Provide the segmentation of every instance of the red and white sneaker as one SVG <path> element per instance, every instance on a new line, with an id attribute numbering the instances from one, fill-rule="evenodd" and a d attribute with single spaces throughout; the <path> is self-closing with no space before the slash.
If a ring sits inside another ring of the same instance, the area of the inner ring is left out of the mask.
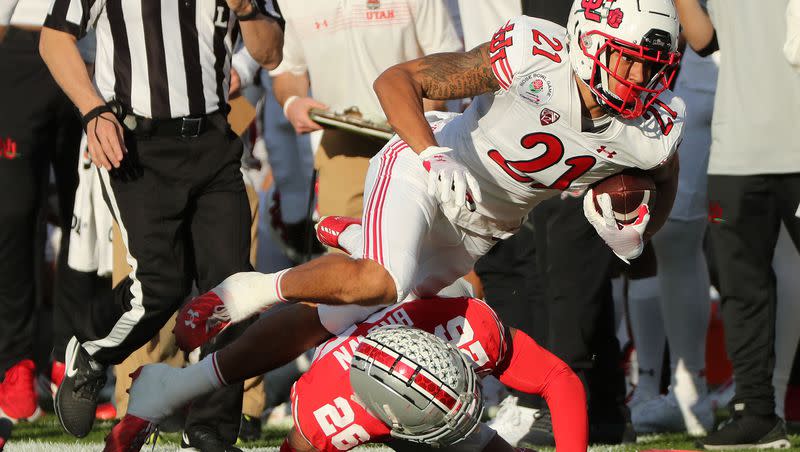
<path id="1" fill-rule="evenodd" d="M 231 320 L 222 300 L 215 292 L 211 291 L 192 299 L 183 306 L 178 313 L 173 331 L 178 347 L 184 351 L 189 352 L 203 345 L 230 325 Z"/>
<path id="2" fill-rule="evenodd" d="M 316 233 L 318 239 L 323 245 L 341 250 L 349 254 L 349 251 L 341 247 L 339 243 L 339 237 L 344 230 L 349 226 L 355 224 L 361 225 L 361 219 L 359 218 L 340 216 L 324 216 L 315 226 Z"/>
<path id="3" fill-rule="evenodd" d="M 139 452 L 150 436 L 157 431 L 157 425 L 146 420 L 133 415 L 125 415 L 120 422 L 115 425 L 106 437 L 104 452 Z"/>
<path id="4" fill-rule="evenodd" d="M 35 390 L 35 366 L 32 360 L 27 359 L 17 363 L 6 371 L 4 380 L 0 386 L 0 417 L 8 419 L 13 423 L 23 420 L 34 421 L 42 415 Z"/>
<path id="5" fill-rule="evenodd" d="M 64 378 L 66 367 L 65 362 L 54 361 L 51 366 L 50 381 L 50 388 L 51 396 L 54 398 L 58 389 L 62 382 Z"/>
<path id="6" fill-rule="evenodd" d="M 110 402 L 106 402 L 98 405 L 95 411 L 95 417 L 97 420 L 104 421 L 115 419 L 117 415 L 116 407 Z"/>
<path id="7" fill-rule="evenodd" d="M 36 396 L 35 381 L 36 367 L 30 359 L 25 359 L 12 366 L 7 370 L 5 379 L 0 386 L 0 417 L 8 419 L 15 424 L 20 421 L 34 421 L 42 415 L 42 411 L 39 407 L 39 402 Z"/>

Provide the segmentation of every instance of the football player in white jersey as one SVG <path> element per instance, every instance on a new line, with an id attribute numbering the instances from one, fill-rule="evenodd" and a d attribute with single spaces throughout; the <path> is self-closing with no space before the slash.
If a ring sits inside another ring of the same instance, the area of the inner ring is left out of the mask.
<path id="1" fill-rule="evenodd" d="M 498 240 L 512 235 L 535 204 L 564 190 L 585 189 L 593 183 L 631 166 L 651 171 L 660 198 L 653 212 L 642 210 L 635 224 L 623 226 L 614 221 L 607 195 L 597 196 L 602 213 L 593 208 L 589 190 L 585 212 L 597 231 L 622 260 L 638 257 L 645 239 L 664 223 L 675 195 L 678 163 L 674 155 L 681 138 L 684 103 L 666 89 L 678 66 L 676 14 L 672 0 L 575 0 L 566 29 L 545 20 L 522 16 L 510 20 L 488 42 L 468 52 L 435 54 L 391 67 L 373 83 L 388 118 L 398 134 L 372 161 L 365 184 L 363 257 L 327 255 L 300 266 L 273 274 L 241 273 L 230 276 L 212 291 L 233 321 L 240 321 L 275 303 L 309 301 L 326 305 L 386 305 L 402 300 L 409 294 L 434 294 L 470 270 L 474 262 Z M 423 116 L 422 98 L 453 99 L 477 96 L 465 113 Z M 215 312 L 198 306 L 192 311 L 202 323 Z M 348 323 L 363 320 L 363 310 L 356 309 Z M 333 309 L 324 308 L 322 317 Z"/>
<path id="2" fill-rule="evenodd" d="M 498 240 L 512 235 L 535 204 L 566 189 L 582 189 L 629 166 L 650 170 L 660 197 L 653 213 L 644 208 L 633 225 L 623 226 L 615 222 L 607 195 L 597 196 L 602 213 L 594 209 L 591 189 L 586 193 L 585 212 L 599 234 L 622 260 L 638 257 L 645 239 L 662 225 L 670 211 L 677 184 L 677 160 L 674 156 L 682 134 L 683 102 L 666 90 L 677 68 L 678 21 L 672 0 L 575 0 L 567 29 L 547 21 L 523 16 L 512 19 L 486 43 L 468 52 L 431 55 L 389 68 L 373 85 L 398 136 L 372 159 L 365 186 L 362 253 L 327 255 L 288 270 L 272 274 L 237 273 L 209 292 L 188 303 L 179 314 L 176 330 L 186 349 L 203 342 L 230 322 L 238 322 L 280 302 L 301 317 L 308 308 L 301 301 L 317 303 L 318 321 L 302 331 L 263 331 L 251 347 L 269 346 L 283 354 L 301 353 L 308 345 L 295 337 L 325 336 L 320 326 L 335 334 L 378 309 L 411 295 L 433 295 L 469 271 L 476 260 Z M 454 99 L 478 96 L 463 114 L 424 117 L 422 99 Z M 227 382 L 237 380 L 243 362 L 232 354 L 218 356 L 214 364 Z"/>

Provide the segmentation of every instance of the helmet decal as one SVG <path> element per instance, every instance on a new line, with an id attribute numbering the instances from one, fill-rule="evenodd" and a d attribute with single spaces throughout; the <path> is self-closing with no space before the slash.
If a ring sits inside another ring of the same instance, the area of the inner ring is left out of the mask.
<path id="1" fill-rule="evenodd" d="M 623 11 L 619 8 L 616 8 L 609 11 L 607 19 L 608 25 L 613 28 L 619 28 L 622 22 L 624 15 Z"/>

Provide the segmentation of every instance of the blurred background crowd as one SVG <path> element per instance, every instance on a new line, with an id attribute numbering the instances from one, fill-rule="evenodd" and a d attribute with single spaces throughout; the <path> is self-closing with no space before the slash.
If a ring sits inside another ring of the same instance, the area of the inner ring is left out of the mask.
<path id="1" fill-rule="evenodd" d="M 517 235 L 498 244 L 476 266 L 469 280 L 508 325 L 525 331 L 576 370 L 587 388 L 591 441 L 609 443 L 635 442 L 636 434 L 679 431 L 702 437 L 712 430 L 719 410 L 744 411 L 800 423 L 800 361 L 797 357 L 800 334 L 800 141 L 793 135 L 800 113 L 800 1 L 708 0 L 676 0 L 684 33 L 683 62 L 673 90 L 687 102 L 678 196 L 669 221 L 630 266 L 616 258 L 583 217 L 580 198 L 566 192 L 537 206 Z M 251 263 L 257 271 L 272 273 L 328 252 L 314 239 L 314 220 L 326 215 L 361 216 L 364 179 L 369 160 L 388 140 L 384 117 L 372 89 L 372 81 L 388 66 L 428 54 L 470 49 L 486 41 L 510 18 L 524 13 L 565 25 L 572 0 L 318 0 L 279 2 L 286 22 L 282 64 L 272 71 L 263 70 L 243 46 L 233 57 L 229 98 L 232 109 L 228 119 L 246 147 L 242 162 L 251 208 Z M 66 341 L 92 317 L 91 304 L 112 299 L 112 288 L 130 272 L 120 231 L 106 205 L 83 142 L 79 116 L 45 69 L 25 75 L 26 83 L 0 85 L 0 376 L 0 415 L 16 421 L 38 417 L 63 378 Z M 510 393 L 498 381 L 483 382 L 493 426 L 509 443 L 553 444 L 553 435 L 546 403 L 530 395 Z M 257 440 L 264 424 L 292 425 L 287 397 L 291 384 L 310 363 L 306 357 L 245 385 L 239 440 Z M 97 419 L 119 419 L 125 414 L 129 374 L 143 363 L 166 362 L 176 366 L 198 359 L 199 353 L 184 355 L 175 345 L 169 321 L 158 336 L 112 369 Z M 45 17 L 26 11 L 23 0 L 0 17 L 0 72 L 14 73 L 13 62 L 23 54 L 38 59 L 36 34 Z M 18 96 L 39 107 L 36 116 L 13 120 Z M 79 41 L 85 63 L 91 68 L 95 57 L 91 34 Z M 459 102 L 431 102 L 426 109 L 461 111 L 470 99 Z M 353 123 L 356 131 L 326 124 L 317 114 L 326 111 L 338 121 Z M 701 35 L 712 25 L 715 46 L 705 46 Z"/>

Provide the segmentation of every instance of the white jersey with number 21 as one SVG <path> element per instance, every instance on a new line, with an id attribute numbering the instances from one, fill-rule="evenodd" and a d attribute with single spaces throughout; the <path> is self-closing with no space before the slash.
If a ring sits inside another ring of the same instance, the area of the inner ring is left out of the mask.
<path id="1" fill-rule="evenodd" d="M 442 206 L 445 214 L 453 223 L 479 234 L 505 238 L 512 234 L 533 206 L 562 190 L 580 189 L 629 167 L 652 169 L 664 163 L 676 150 L 681 139 L 685 106 L 681 99 L 666 90 L 642 117 L 630 120 L 611 117 L 606 128 L 597 133 L 581 131 L 581 103 L 577 85 L 568 59 L 566 28 L 545 20 L 520 15 L 511 20 L 492 36 L 490 51 L 493 72 L 501 88 L 496 93 L 478 96 L 463 114 L 446 117 L 434 128 L 439 145 L 453 148 L 454 157 L 466 165 L 479 182 L 483 198 L 473 213 L 463 206 Z"/>

